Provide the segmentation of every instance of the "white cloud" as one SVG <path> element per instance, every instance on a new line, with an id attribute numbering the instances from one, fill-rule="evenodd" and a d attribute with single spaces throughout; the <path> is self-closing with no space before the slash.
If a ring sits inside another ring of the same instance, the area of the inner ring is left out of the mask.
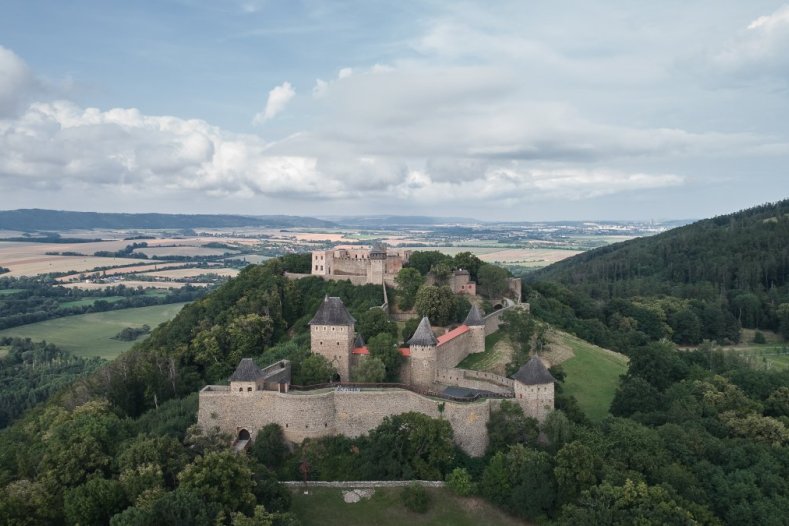
<path id="1" fill-rule="evenodd" d="M 755 19 L 738 35 L 721 50 L 713 54 L 711 61 L 712 65 L 718 72 L 733 76 L 746 83 L 754 79 L 771 78 L 789 81 L 789 21 L 789 5 L 780 8 L 769 15 L 761 16 Z"/>
<path id="2" fill-rule="evenodd" d="M 353 69 L 349 67 L 346 67 L 339 70 L 337 78 L 341 80 L 352 76 L 353 74 Z"/>
<path id="3" fill-rule="evenodd" d="M 269 92 L 266 106 L 263 112 L 256 114 L 253 120 L 253 124 L 261 124 L 267 120 L 271 119 L 282 111 L 290 101 L 294 98 L 296 94 L 290 83 L 286 81 L 281 85 L 275 87 Z"/>
<path id="4" fill-rule="evenodd" d="M 319 78 L 315 80 L 315 85 L 313 88 L 312 93 L 314 98 L 319 98 L 323 96 L 328 88 L 329 83 Z"/>
<path id="5" fill-rule="evenodd" d="M 22 59 L 9 49 L 0 46 L 0 118 L 12 115 L 19 111 L 39 87 L 39 82 Z"/>

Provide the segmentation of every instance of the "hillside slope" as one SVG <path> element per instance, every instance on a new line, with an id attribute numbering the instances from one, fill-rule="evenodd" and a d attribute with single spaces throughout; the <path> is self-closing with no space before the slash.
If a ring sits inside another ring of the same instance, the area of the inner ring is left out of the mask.
<path id="1" fill-rule="evenodd" d="M 559 262 L 534 273 L 527 279 L 541 292 L 572 306 L 580 318 L 597 317 L 608 324 L 614 312 L 638 322 L 642 313 L 634 312 L 644 309 L 659 313 L 655 320 L 639 320 L 644 333 L 652 339 L 669 336 L 682 343 L 697 343 L 702 338 L 736 340 L 739 326 L 789 331 L 789 308 L 780 305 L 789 303 L 789 199 L 730 214 L 704 220 L 651 237 L 640 238 L 596 249 Z M 548 283 L 559 284 L 577 298 L 567 299 L 567 291 L 550 290 Z M 637 305 L 623 305 L 621 301 L 637 299 Z M 601 303 L 606 311 L 600 316 Z"/>

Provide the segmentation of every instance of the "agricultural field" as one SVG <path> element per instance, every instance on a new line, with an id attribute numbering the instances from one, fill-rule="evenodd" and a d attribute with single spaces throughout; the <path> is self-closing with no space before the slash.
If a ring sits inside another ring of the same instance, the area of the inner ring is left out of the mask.
<path id="1" fill-rule="evenodd" d="M 64 317 L 7 329 L 0 332 L 0 336 L 30 338 L 36 341 L 45 340 L 79 356 L 88 357 L 100 357 L 110 361 L 136 343 L 111 339 L 125 327 L 141 327 L 147 325 L 154 327 L 173 318 L 183 307 L 185 303 L 160 305 Z"/>
<path id="2" fill-rule="evenodd" d="M 165 270 L 161 270 L 153 272 L 147 272 L 141 275 L 148 277 L 157 277 L 169 279 L 182 279 L 212 274 L 227 277 L 234 277 L 239 273 L 239 269 L 229 268 L 220 268 L 222 267 L 210 268 L 185 268 Z"/>
<path id="3" fill-rule="evenodd" d="M 88 298 L 77 300 L 64 302 L 60 304 L 59 309 L 65 309 L 73 307 L 77 307 L 88 306 L 92 305 L 98 301 L 105 301 L 109 303 L 113 303 L 124 299 L 124 296 L 105 296 L 107 297 L 93 298 Z"/>
<path id="4" fill-rule="evenodd" d="M 188 265 L 182 262 L 168 263 L 149 263 L 128 267 L 114 268 L 92 273 L 86 272 L 67 275 L 56 279 L 60 282 L 67 282 L 76 281 L 87 277 L 92 274 L 103 277 L 121 274 L 128 274 L 153 271 L 170 268 L 179 268 Z"/>
<path id="5" fill-rule="evenodd" d="M 345 503 L 341 489 L 329 488 L 310 488 L 307 496 L 302 489 L 293 491 L 292 511 L 305 526 L 367 526 L 372 524 L 378 526 L 400 526 L 406 524 L 410 526 L 522 526 L 530 524 L 509 516 L 478 497 L 458 497 L 446 488 L 427 488 L 428 492 L 432 498 L 432 506 L 426 513 L 422 514 L 407 511 L 400 499 L 400 488 L 375 488 L 375 493 L 368 499 L 363 499 L 356 503 Z"/>
<path id="6" fill-rule="evenodd" d="M 119 285 L 123 285 L 132 288 L 136 288 L 177 289 L 185 286 L 185 283 L 172 281 L 149 281 L 129 279 L 117 279 L 119 280 L 106 283 L 95 283 L 75 282 L 62 285 L 67 288 L 72 288 L 84 290 L 100 290 Z M 190 283 L 190 285 L 197 287 L 207 286 L 209 284 L 203 283 Z"/>
<path id="7" fill-rule="evenodd" d="M 566 375 L 563 387 L 565 393 L 576 398 L 580 407 L 592 421 L 598 422 L 606 416 L 619 383 L 619 377 L 627 371 L 628 358 L 623 355 L 600 347 L 562 331 L 553 329 L 549 335 L 550 349 L 546 356 L 551 363 L 560 363 Z"/>
<path id="8" fill-rule="evenodd" d="M 142 253 L 146 255 L 150 258 L 154 258 L 168 256 L 187 256 L 191 257 L 204 256 L 221 256 L 227 253 L 235 254 L 235 250 L 216 248 L 211 248 L 200 246 L 159 246 L 153 247 L 149 246 L 135 249 L 134 253 Z"/>
<path id="9" fill-rule="evenodd" d="M 72 271 L 79 272 L 90 270 L 99 267 L 115 267 L 138 264 L 139 259 L 85 256 L 64 256 L 44 255 L 31 257 L 23 254 L 15 256 L 4 255 L 0 261 L 0 265 L 10 269 L 9 273 L 2 274 L 6 277 L 12 277 L 33 276 L 41 274 L 60 273 Z"/>

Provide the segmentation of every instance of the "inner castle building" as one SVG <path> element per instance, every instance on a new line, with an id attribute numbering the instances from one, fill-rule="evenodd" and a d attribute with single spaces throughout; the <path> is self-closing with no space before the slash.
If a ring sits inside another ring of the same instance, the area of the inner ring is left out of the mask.
<path id="1" fill-rule="evenodd" d="M 462 325 L 437 336 L 427 318 L 423 318 L 414 334 L 400 352 L 405 357 L 401 372 L 401 384 L 354 384 L 350 382 L 352 369 L 370 353 L 355 331 L 355 321 L 339 297 L 326 297 L 310 323 L 311 351 L 323 356 L 333 364 L 339 375 L 339 383 L 315 387 L 291 386 L 289 361 L 283 360 L 261 369 L 249 358 L 242 359 L 227 385 L 207 385 L 199 393 L 198 423 L 205 428 L 216 427 L 235 438 L 243 446 L 268 423 L 280 424 L 287 440 L 297 444 L 305 439 L 337 434 L 353 437 L 366 433 L 379 425 L 386 416 L 412 411 L 447 420 L 453 428 L 456 443 L 470 455 L 479 456 L 484 453 L 488 441 L 486 424 L 492 411 L 504 400 L 510 399 L 520 405 L 526 415 L 543 421 L 554 406 L 554 379 L 538 357 L 533 357 L 510 378 L 488 373 L 456 368 L 465 356 L 485 351 L 485 337 L 498 330 L 503 309 L 484 317 L 474 305 Z M 521 304 L 508 308 L 524 308 Z"/>

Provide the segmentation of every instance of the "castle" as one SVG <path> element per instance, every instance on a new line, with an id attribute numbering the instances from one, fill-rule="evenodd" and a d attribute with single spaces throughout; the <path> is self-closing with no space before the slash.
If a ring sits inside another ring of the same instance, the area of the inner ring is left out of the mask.
<path id="1" fill-rule="evenodd" d="M 400 351 L 404 358 L 400 384 L 355 384 L 350 381 L 354 367 L 370 353 L 355 331 L 355 321 L 339 297 L 326 297 L 310 322 L 311 352 L 325 356 L 337 370 L 339 383 L 312 387 L 291 386 L 289 361 L 282 360 L 260 370 L 250 358 L 243 358 L 227 385 L 207 385 L 199 393 L 198 423 L 205 428 L 216 427 L 236 438 L 238 446 L 243 447 L 267 424 L 276 423 L 282 427 L 286 439 L 297 444 L 305 439 L 337 434 L 353 437 L 366 433 L 379 425 L 386 416 L 412 411 L 447 420 L 453 428 L 456 444 L 472 456 L 483 455 L 488 441 L 486 424 L 492 411 L 505 399 L 511 399 L 522 407 L 525 414 L 543 421 L 554 406 L 554 379 L 536 355 L 509 378 L 494 374 L 456 368 L 465 356 L 485 351 L 485 337 L 498 330 L 504 308 L 484 317 L 476 306 L 472 306 L 464 324 L 437 337 L 427 318 L 423 318 L 414 334 Z M 528 306 L 514 305 L 507 308 L 523 308 Z"/>

